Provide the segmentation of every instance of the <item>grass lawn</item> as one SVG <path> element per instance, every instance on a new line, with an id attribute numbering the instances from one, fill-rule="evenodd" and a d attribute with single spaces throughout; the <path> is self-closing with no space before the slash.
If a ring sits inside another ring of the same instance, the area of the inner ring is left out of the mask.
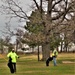
<path id="1" fill-rule="evenodd" d="M 53 62 L 51 60 L 50 65 L 51 66 L 46 67 L 45 62 L 46 61 L 42 62 L 44 61 L 39 61 L 38 63 L 37 59 L 37 55 L 20 55 L 20 57 L 17 61 L 17 73 L 15 74 L 13 74 L 14 75 L 75 75 L 75 58 L 74 53 L 62 53 L 58 55 L 57 61 L 58 65 L 57 66 L 53 66 Z M 6 56 L 5 54 L 5 56 L 1 57 L 0 58 L 0 75 L 12 75 L 11 74 L 8 67 L 7 66 L 7 61 L 4 59 L 2 58 L 5 57 L 7 60 Z M 61 63 L 64 61 L 67 62 L 65 61 L 70 61 L 74 63 Z"/>

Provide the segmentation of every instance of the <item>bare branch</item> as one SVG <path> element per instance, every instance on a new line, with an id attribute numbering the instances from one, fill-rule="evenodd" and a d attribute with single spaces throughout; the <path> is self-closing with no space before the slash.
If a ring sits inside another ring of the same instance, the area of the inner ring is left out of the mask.
<path id="1" fill-rule="evenodd" d="M 37 0 L 33 0 L 38 10 L 39 10 L 39 6 L 36 1 Z"/>

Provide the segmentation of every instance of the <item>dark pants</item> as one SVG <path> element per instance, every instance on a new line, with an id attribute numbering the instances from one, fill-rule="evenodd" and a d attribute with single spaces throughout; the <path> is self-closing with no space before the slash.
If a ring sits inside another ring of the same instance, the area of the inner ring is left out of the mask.
<path id="1" fill-rule="evenodd" d="M 16 63 L 8 63 L 8 67 L 9 67 L 11 73 L 17 72 L 16 71 Z"/>
<path id="2" fill-rule="evenodd" d="M 53 57 L 48 57 L 46 61 L 46 66 L 49 66 L 49 62 L 53 60 Z"/>
<path id="3" fill-rule="evenodd" d="M 8 62 L 10 63 L 7 64 L 9 68 L 11 73 L 14 73 L 14 69 L 13 68 L 12 63 Z"/>
<path id="4" fill-rule="evenodd" d="M 15 73 L 16 71 L 16 63 L 12 63 L 12 66 Z"/>

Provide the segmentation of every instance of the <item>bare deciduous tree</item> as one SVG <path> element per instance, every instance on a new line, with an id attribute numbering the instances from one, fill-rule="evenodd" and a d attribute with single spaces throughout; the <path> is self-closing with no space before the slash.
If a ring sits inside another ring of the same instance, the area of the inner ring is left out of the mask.
<path id="1" fill-rule="evenodd" d="M 65 27 L 66 25 L 67 35 L 68 37 L 68 31 L 70 35 L 74 29 L 73 27 L 74 25 L 74 21 L 75 23 L 74 19 L 71 18 L 75 17 L 75 1 L 73 0 L 39 0 L 39 2 L 36 1 L 38 0 L 32 0 L 34 3 L 36 7 L 35 6 L 36 11 L 36 15 L 38 12 L 41 19 L 39 19 L 35 21 L 33 19 L 35 18 L 32 18 L 32 22 L 39 22 L 43 24 L 44 30 L 42 31 L 44 36 L 45 36 L 44 42 L 43 45 L 43 59 L 46 60 L 46 58 L 50 56 L 50 36 L 51 38 L 54 34 L 55 33 L 65 33 Z M 13 17 L 17 17 L 21 20 L 29 20 L 31 21 L 29 17 L 28 17 L 26 13 L 22 8 L 22 7 L 19 6 L 20 3 L 18 1 L 20 0 L 3 0 L 1 1 L 5 1 L 6 5 L 2 5 L 2 8 L 7 10 L 7 11 L 6 13 L 11 15 L 11 19 Z M 38 18 L 37 15 L 35 19 Z"/>

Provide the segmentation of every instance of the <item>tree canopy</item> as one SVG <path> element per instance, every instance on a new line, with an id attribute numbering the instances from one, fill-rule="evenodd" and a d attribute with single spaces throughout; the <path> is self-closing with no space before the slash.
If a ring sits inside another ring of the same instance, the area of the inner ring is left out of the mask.
<path id="1" fill-rule="evenodd" d="M 42 44 L 43 50 L 43 57 L 44 61 L 48 56 L 49 58 L 50 53 L 50 49 L 52 48 L 50 48 L 52 44 L 51 42 L 54 42 L 54 38 L 55 39 L 59 40 L 57 38 L 61 39 L 58 37 L 62 34 L 64 34 L 64 38 L 65 37 L 64 39 L 69 39 L 71 40 L 71 38 L 70 38 L 75 30 L 75 0 L 39 0 L 39 2 L 36 0 L 31 0 L 33 1 L 35 5 L 33 5 L 34 9 L 34 12 L 33 10 L 31 14 L 29 17 L 26 13 L 22 8 L 20 5 L 19 0 L 18 1 L 14 0 L 1 0 L 3 1 L 7 4 L 6 5 L 2 5 L 2 9 L 4 9 L 4 12 L 9 15 L 11 15 L 11 18 L 15 17 L 22 21 L 23 20 L 25 20 L 26 21 L 25 30 L 26 28 L 29 33 L 28 36 L 24 37 L 24 38 L 28 37 L 27 38 L 26 40 L 31 41 L 29 40 L 36 42 L 34 43 L 40 42 Z M 55 44 L 57 45 L 57 41 Z"/>

